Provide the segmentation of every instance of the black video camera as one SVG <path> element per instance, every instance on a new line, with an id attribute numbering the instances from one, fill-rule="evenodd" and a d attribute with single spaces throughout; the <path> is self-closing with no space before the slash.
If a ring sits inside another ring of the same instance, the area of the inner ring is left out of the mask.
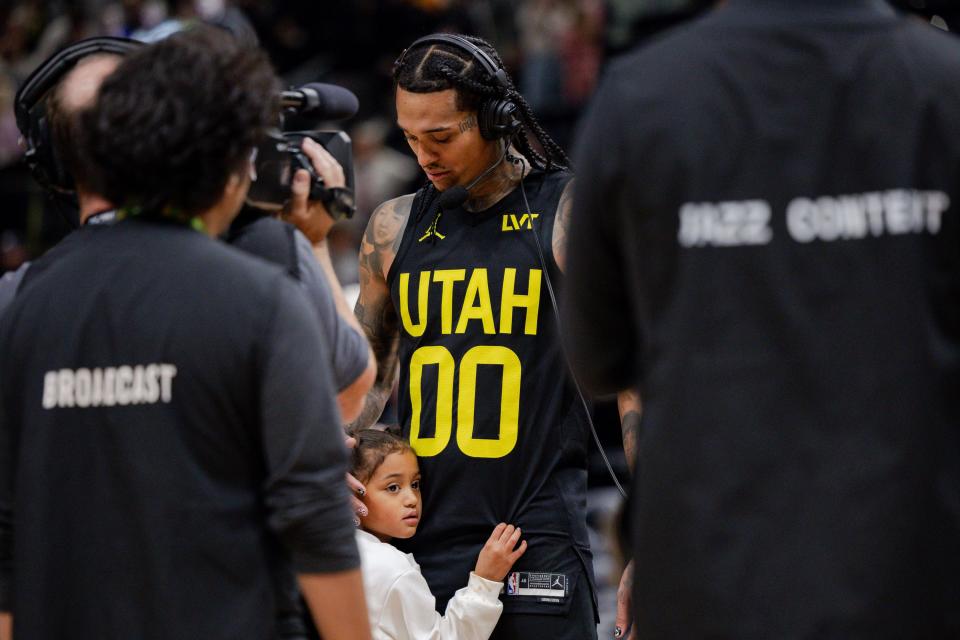
<path id="1" fill-rule="evenodd" d="M 355 210 L 353 191 L 354 183 L 351 139 L 343 131 L 322 131 L 286 132 L 272 131 L 257 149 L 255 162 L 256 180 L 252 183 L 246 199 L 248 204 L 259 209 L 278 212 L 290 197 L 293 176 L 297 169 L 306 169 L 312 178 L 309 199 L 323 202 L 331 216 L 337 220 L 352 217 Z M 334 157 L 344 170 L 346 187 L 326 187 L 300 146 L 307 136 L 322 146 Z"/>
<path id="2" fill-rule="evenodd" d="M 246 199 L 249 205 L 262 210 L 279 211 L 290 198 L 293 176 L 298 169 L 305 169 L 311 176 L 310 200 L 323 202 L 331 216 L 336 220 L 352 217 L 355 211 L 352 142 L 344 131 L 318 130 L 283 132 L 274 129 L 257 148 L 254 164 L 256 177 L 251 186 Z M 357 98 L 347 89 L 333 85 L 313 83 L 296 90 L 281 92 L 281 104 L 287 113 L 310 115 L 325 120 L 343 119 L 356 113 L 358 106 Z M 321 145 L 342 166 L 345 177 L 345 187 L 327 187 L 301 148 L 302 142 L 307 136 Z"/>

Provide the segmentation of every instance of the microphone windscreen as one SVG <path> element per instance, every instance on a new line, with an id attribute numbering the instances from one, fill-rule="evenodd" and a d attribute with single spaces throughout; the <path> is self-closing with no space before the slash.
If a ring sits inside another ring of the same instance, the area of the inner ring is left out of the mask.
<path id="1" fill-rule="evenodd" d="M 337 120 L 351 117 L 356 114 L 359 108 L 358 98 L 349 90 L 340 86 L 323 83 L 309 83 L 297 89 L 308 98 L 308 103 L 301 113 L 327 120 Z"/>
<path id="2" fill-rule="evenodd" d="M 462 186 L 454 186 L 441 193 L 437 201 L 440 208 L 446 210 L 450 210 L 459 207 L 467 201 L 469 194 L 467 189 Z"/>

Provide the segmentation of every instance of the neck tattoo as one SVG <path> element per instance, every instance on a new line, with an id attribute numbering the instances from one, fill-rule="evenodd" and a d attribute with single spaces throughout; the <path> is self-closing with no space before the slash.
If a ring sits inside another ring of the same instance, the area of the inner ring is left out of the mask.
<path id="1" fill-rule="evenodd" d="M 464 205 L 464 209 L 471 212 L 483 211 L 491 207 L 514 190 L 527 170 L 527 164 L 525 159 L 517 154 L 508 153 L 505 159 L 499 164 L 495 170 L 473 189 L 471 196 Z M 520 160 L 518 162 L 511 159 Z"/>

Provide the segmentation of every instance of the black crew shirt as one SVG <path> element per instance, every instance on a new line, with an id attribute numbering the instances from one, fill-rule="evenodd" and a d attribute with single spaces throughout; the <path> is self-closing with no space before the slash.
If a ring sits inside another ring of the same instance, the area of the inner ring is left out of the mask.
<path id="1" fill-rule="evenodd" d="M 309 240 L 292 225 L 269 216 L 262 216 L 229 233 L 228 242 L 233 246 L 285 267 L 288 272 L 299 281 L 317 315 L 320 328 L 328 345 L 332 360 L 335 389 L 339 392 L 350 386 L 366 369 L 369 359 L 369 348 L 366 337 L 352 327 L 338 314 L 330 283 L 314 253 Z"/>
<path id="2" fill-rule="evenodd" d="M 301 573 L 341 571 L 359 566 L 344 478 L 346 458 L 327 360 L 314 315 L 298 286 L 281 271 L 188 229 L 132 219 L 107 228 L 80 230 L 37 262 L 0 327 L 0 607 L 13 608 L 17 638 L 273 638 L 276 628 L 274 581 L 287 567 Z"/>
<path id="3" fill-rule="evenodd" d="M 0 276 L 0 318 L 6 309 L 12 302 L 18 288 L 25 274 L 29 268 L 30 263 L 26 262 L 14 271 L 7 272 Z"/>
<path id="4" fill-rule="evenodd" d="M 573 362 L 581 378 L 594 390 L 613 391 L 638 384 L 644 403 L 631 517 L 638 635 L 646 638 L 953 637 L 960 634 L 960 319 L 960 261 L 957 214 L 960 203 L 960 41 L 917 20 L 900 17 L 878 1 L 730 0 L 726 5 L 616 63 L 606 77 L 580 133 L 577 188 L 568 262 L 567 328 Z"/>

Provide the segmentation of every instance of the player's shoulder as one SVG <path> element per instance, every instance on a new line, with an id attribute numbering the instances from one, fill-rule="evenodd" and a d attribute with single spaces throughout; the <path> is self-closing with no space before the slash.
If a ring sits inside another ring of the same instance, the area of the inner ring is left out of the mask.
<path id="1" fill-rule="evenodd" d="M 543 179 L 545 184 L 553 186 L 561 191 L 571 189 L 575 178 L 573 172 L 566 168 L 544 173 Z"/>
<path id="2" fill-rule="evenodd" d="M 562 206 L 572 196 L 574 178 L 573 173 L 568 169 L 564 168 L 550 171 L 535 171 L 524 179 L 524 190 L 531 199 L 531 206 L 545 206 L 549 209 L 555 209 Z"/>
<path id="3" fill-rule="evenodd" d="M 385 201 L 376 208 L 371 216 L 371 222 L 375 216 L 383 214 L 399 215 L 405 218 L 409 217 L 415 199 L 419 192 L 415 193 L 407 194 Z"/>

